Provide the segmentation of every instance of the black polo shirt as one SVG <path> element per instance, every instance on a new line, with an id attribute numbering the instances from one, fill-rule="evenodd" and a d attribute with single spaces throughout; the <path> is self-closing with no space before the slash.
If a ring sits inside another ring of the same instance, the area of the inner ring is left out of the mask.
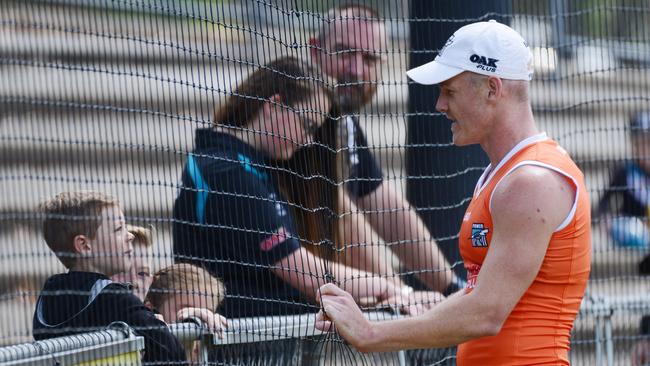
<path id="1" fill-rule="evenodd" d="M 349 171 L 345 183 L 345 187 L 351 197 L 360 198 L 365 196 L 374 191 L 382 184 L 383 176 L 381 168 L 369 149 L 366 138 L 359 124 L 358 119 L 354 116 L 345 116 L 342 120 L 342 135 L 344 150 Z"/>
<path id="2" fill-rule="evenodd" d="M 173 242 L 175 261 L 201 265 L 225 282 L 226 298 L 219 312 L 226 317 L 237 317 L 292 314 L 317 310 L 316 305 L 309 305 L 297 290 L 271 272 L 270 267 L 300 248 L 294 221 L 289 208 L 280 193 L 268 158 L 236 137 L 210 129 L 197 129 L 195 151 L 189 155 L 182 176 L 182 183 L 174 207 Z"/>

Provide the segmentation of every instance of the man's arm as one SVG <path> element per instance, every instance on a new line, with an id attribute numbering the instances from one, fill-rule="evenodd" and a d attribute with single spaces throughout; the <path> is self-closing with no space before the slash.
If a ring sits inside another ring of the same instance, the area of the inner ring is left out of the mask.
<path id="1" fill-rule="evenodd" d="M 397 259 L 395 255 L 385 244 L 379 237 L 366 219 L 366 217 L 351 200 L 351 199 L 343 190 L 339 190 L 338 198 L 339 204 L 343 214 L 339 220 L 339 228 L 344 247 L 343 256 L 346 265 L 368 272 L 379 274 L 390 280 L 396 285 L 402 287 L 404 285 L 399 276 L 395 274 L 395 265 L 394 263 Z"/>
<path id="2" fill-rule="evenodd" d="M 365 301 L 372 303 L 379 301 L 410 315 L 420 314 L 443 298 L 439 293 L 431 292 L 412 292 L 404 293 L 401 288 L 395 286 L 392 281 L 387 280 L 374 274 L 358 270 L 338 263 L 327 261 L 315 256 L 304 248 L 300 248 L 275 264 L 271 271 L 312 300 L 319 300 L 318 291 L 325 282 L 326 274 L 325 265 L 327 265 L 330 272 L 350 296 L 358 301 Z"/>
<path id="3" fill-rule="evenodd" d="M 424 271 L 417 274 L 418 278 L 430 289 L 443 292 L 456 277 L 450 267 L 424 223 L 407 201 L 389 182 L 383 182 L 377 189 L 364 196 L 358 198 L 354 201 L 360 209 L 366 212 L 365 216 L 372 227 L 390 246 L 401 261 L 410 271 Z"/>
<path id="4" fill-rule="evenodd" d="M 472 292 L 464 295 L 451 297 L 420 316 L 392 321 L 370 323 L 365 319 L 351 299 L 333 285 L 325 285 L 321 290 L 324 313 L 319 313 L 317 328 L 327 330 L 333 321 L 339 333 L 354 346 L 364 352 L 391 351 L 401 349 L 449 347 L 476 338 L 498 334 L 504 322 L 537 275 L 543 261 L 550 238 L 555 230 L 566 218 L 572 207 L 575 189 L 561 176 L 545 168 L 524 166 L 504 178 L 493 194 L 491 211 L 494 225 L 494 231 L 488 253 L 478 276 L 476 285 Z"/>

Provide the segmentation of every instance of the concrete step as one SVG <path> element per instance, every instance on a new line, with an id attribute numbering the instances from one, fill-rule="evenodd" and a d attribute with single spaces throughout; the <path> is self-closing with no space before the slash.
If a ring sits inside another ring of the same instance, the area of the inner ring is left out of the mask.
<path id="1" fill-rule="evenodd" d="M 118 193 L 126 199 L 132 197 L 148 197 L 151 190 L 157 191 L 156 197 L 172 197 L 187 153 L 193 149 L 194 129 L 209 125 L 209 120 L 198 117 L 182 117 L 144 114 L 135 112 L 75 111 L 61 111 L 45 108 L 27 112 L 13 113 L 11 109 L 0 121 L 0 172 L 6 192 L 24 192 L 9 199 L 3 206 L 21 211 L 20 207 L 30 207 L 42 197 L 28 199 L 37 191 L 46 196 L 59 190 L 74 187 L 95 187 Z M 573 156 L 586 173 L 587 186 L 595 204 L 608 183 L 610 172 L 618 162 L 630 155 L 625 128 L 626 121 L 615 115 L 605 115 L 584 120 L 557 120 L 544 113 L 539 120 L 540 128 L 556 138 Z M 405 141 L 406 129 L 402 118 L 383 118 L 363 117 L 360 122 L 368 137 L 369 144 L 385 172 L 386 179 L 402 184 L 406 177 L 403 162 L 406 155 Z M 25 191 L 24 184 L 34 184 L 33 190 Z M 161 212 L 167 212 L 169 205 L 164 205 Z M 147 212 L 159 212 L 158 208 Z"/>
<path id="2" fill-rule="evenodd" d="M 0 48 L 7 57 L 36 57 L 41 60 L 79 62 L 122 62 L 127 61 L 135 63 L 194 63 L 208 59 L 245 61 L 259 55 L 260 48 L 265 49 L 267 54 L 274 54 L 281 48 L 288 50 L 293 49 L 293 42 L 282 42 L 282 38 L 288 38 L 292 35 L 311 34 L 304 27 L 312 22 L 286 22 L 287 18 L 296 16 L 263 4 L 247 4 L 229 3 L 225 6 L 219 3 L 201 2 L 147 4 L 107 3 L 100 1 L 44 3 L 37 1 L 20 1 L 6 0 L 0 12 L 5 20 L 3 33 L 7 35 L 0 43 Z M 258 47 L 244 45 L 254 40 L 263 41 Z M 283 24 L 275 24 L 266 20 L 284 20 Z M 294 40 L 306 46 L 306 39 L 299 38 Z M 311 14 L 308 18 L 314 18 L 317 14 Z M 292 30 L 285 29 L 291 23 Z"/>
<path id="3" fill-rule="evenodd" d="M 36 206 L 40 201 L 61 191 L 80 189 L 90 189 L 99 190 L 114 194 L 122 200 L 128 210 L 142 216 L 160 218 L 170 214 L 184 162 L 185 154 L 171 153 L 167 156 L 155 155 L 156 159 L 148 162 L 140 156 L 138 151 L 125 153 L 127 157 L 134 157 L 133 160 L 107 161 L 96 155 L 73 155 L 65 151 L 58 155 L 54 155 L 55 160 L 50 159 L 51 155 L 39 155 L 36 163 L 17 163 L 0 166 L 0 189 L 7 194 L 0 208 L 0 212 L 27 212 Z M 615 164 L 593 164 L 585 170 L 586 183 L 593 207 L 597 206 L 599 200 L 609 183 L 610 171 L 614 169 Z M 400 163 L 403 157 L 398 149 L 389 154 L 379 156 L 384 172 L 385 180 L 403 188 L 407 177 Z M 68 155 L 73 158 L 64 161 Z"/>
<path id="4" fill-rule="evenodd" d="M 179 3 L 170 2 L 159 4 L 108 3 L 98 0 L 49 3 L 45 4 L 34 0 L 20 1 L 6 0 L 0 13 L 6 21 L 1 26 L 6 37 L 0 40 L 0 54 L 17 58 L 37 58 L 41 60 L 74 62 L 161 63 L 202 63 L 210 60 L 243 63 L 255 61 L 259 63 L 281 53 L 307 57 L 310 48 L 309 40 L 326 21 L 320 12 L 313 10 L 314 5 L 281 3 L 218 3 L 199 1 Z M 404 48 L 408 34 L 407 16 L 405 3 L 391 7 L 391 20 L 386 22 L 387 34 L 397 54 Z"/>
<path id="5" fill-rule="evenodd" d="M 143 158 L 148 158 L 158 152 L 167 156 L 170 152 L 183 153 L 193 149 L 194 129 L 211 125 L 211 109 L 188 110 L 180 113 L 168 113 L 148 110 L 93 106 L 80 106 L 76 104 L 40 103 L 28 100 L 5 101 L 0 119 L 0 137 L 5 142 L 2 147 L 5 153 L 0 156 L 0 162 L 12 156 L 24 156 L 29 159 L 52 154 L 56 155 L 58 149 L 65 150 L 83 147 L 85 153 L 92 154 L 96 150 L 101 150 L 106 159 L 118 160 L 127 157 L 124 152 L 137 149 Z M 615 108 L 602 113 L 591 113 L 587 111 L 572 112 L 539 113 L 536 117 L 539 128 L 564 146 L 579 163 L 624 158 L 630 154 L 627 131 L 628 125 L 628 115 Z M 407 129 L 406 119 L 397 113 L 373 115 L 363 113 L 360 117 L 360 123 L 367 136 L 369 145 L 382 161 L 387 161 L 386 166 L 398 166 L 405 153 Z M 47 149 L 48 154 L 26 154 L 30 149 Z M 108 156 L 110 149 L 114 150 L 115 157 Z"/>
<path id="6" fill-rule="evenodd" d="M 76 164 L 40 166 L 17 165 L 2 169 L 2 178 L 0 182 L 0 189 L 4 196 L 1 208 L 1 212 L 30 212 L 43 200 L 63 191 L 80 190 L 96 190 L 115 195 L 124 203 L 124 207 L 132 215 L 163 219 L 168 219 L 171 211 L 182 169 L 181 165 L 174 167 L 170 166 L 129 164 L 96 166 Z"/>
<path id="7" fill-rule="evenodd" d="M 122 65 L 92 64 L 87 65 L 46 63 L 32 60 L 14 61 L 0 59 L 0 77 L 8 81 L 0 87 L 0 99 L 19 98 L 81 103 L 94 105 L 144 109 L 156 111 L 175 112 L 189 110 L 210 112 L 219 100 L 231 91 L 231 87 L 243 81 L 251 67 L 244 65 L 222 65 L 213 68 L 210 64 L 198 66 L 176 65 L 126 64 Z M 552 112 L 581 113 L 586 111 L 603 112 L 613 109 L 625 115 L 630 111 L 646 106 L 649 95 L 645 85 L 616 84 L 609 79 L 621 78 L 625 79 L 646 78 L 637 70 L 612 70 L 607 80 L 585 80 L 577 77 L 556 81 L 550 80 L 534 81 L 531 85 L 531 101 L 536 112 Z M 407 82 L 403 71 L 406 67 L 405 56 L 391 60 L 378 78 L 380 90 L 374 103 L 363 113 L 377 116 L 388 113 L 397 113 L 404 111 L 408 94 Z"/>

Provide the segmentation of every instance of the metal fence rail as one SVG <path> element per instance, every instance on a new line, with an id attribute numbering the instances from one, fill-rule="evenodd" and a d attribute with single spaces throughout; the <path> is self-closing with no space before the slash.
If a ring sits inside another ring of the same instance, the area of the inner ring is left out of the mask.
<path id="1" fill-rule="evenodd" d="M 0 348 L 0 365 L 50 365 L 53 359 L 69 364 L 74 357 L 75 363 L 96 359 L 98 355 L 119 355 L 144 349 L 143 338 L 135 335 L 126 325 L 124 325 L 101 331 L 39 341 Z M 314 327 L 316 313 L 294 315 L 228 319 L 228 327 L 222 338 L 210 332 L 198 321 L 173 324 L 169 326 L 171 332 L 182 342 L 200 341 L 200 351 L 199 365 L 208 365 L 208 351 L 211 347 L 295 338 L 304 338 L 317 336 L 325 334 Z M 611 366 L 615 364 L 615 353 L 612 317 L 619 312 L 629 311 L 650 313 L 650 295 L 636 295 L 612 297 L 596 295 L 587 295 L 579 312 L 581 316 L 589 315 L 595 318 L 594 324 L 596 352 L 596 366 L 604 365 Z M 365 312 L 366 317 L 370 320 L 375 321 L 395 320 L 401 316 L 385 312 Z M 400 352 L 400 365 L 405 365 L 404 352 Z"/>
<path id="2" fill-rule="evenodd" d="M 108 329 L 99 331 L 49 339 L 0 348 L 0 366 L 17 365 L 48 366 L 55 365 L 74 365 L 83 363 L 85 365 L 105 365 L 118 364 L 125 366 L 141 364 L 140 351 L 144 349 L 144 339 L 136 334 L 124 323 L 118 323 Z"/>
<path id="3" fill-rule="evenodd" d="M 613 330 L 612 318 L 617 312 L 628 311 L 650 313 L 650 295 L 641 295 L 619 296 L 614 297 L 597 295 L 586 296 L 581 308 L 581 314 L 586 315 L 593 315 L 595 319 L 595 328 L 596 366 L 606 365 L 611 366 L 615 365 L 615 349 L 614 344 L 615 336 Z"/>

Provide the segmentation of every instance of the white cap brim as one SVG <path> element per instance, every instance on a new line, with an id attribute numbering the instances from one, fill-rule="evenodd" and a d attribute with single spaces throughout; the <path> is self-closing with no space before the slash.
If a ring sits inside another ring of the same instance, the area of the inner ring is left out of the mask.
<path id="1" fill-rule="evenodd" d="M 435 60 L 407 71 L 406 73 L 411 79 L 417 83 L 427 85 L 438 84 L 447 80 L 461 73 L 466 70 L 456 67 L 450 67 Z"/>

